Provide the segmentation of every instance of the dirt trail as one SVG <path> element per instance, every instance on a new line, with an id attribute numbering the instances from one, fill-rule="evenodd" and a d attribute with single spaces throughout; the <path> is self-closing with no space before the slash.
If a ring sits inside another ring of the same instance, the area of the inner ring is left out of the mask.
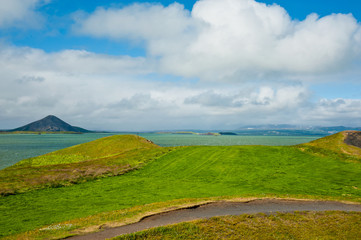
<path id="1" fill-rule="evenodd" d="M 361 204 L 349 204 L 331 201 L 312 201 L 290 200 L 268 199 L 262 200 L 254 200 L 247 202 L 216 202 L 184 209 L 176 210 L 164 213 L 149 216 L 136 223 L 114 228 L 105 229 L 101 232 L 91 233 L 86 235 L 67 238 L 73 240 L 101 240 L 110 238 L 125 234 L 132 233 L 151 228 L 161 226 L 172 224 L 217 216 L 265 213 L 302 211 L 325 211 L 329 210 L 348 211 L 354 211 L 361 212 Z"/>

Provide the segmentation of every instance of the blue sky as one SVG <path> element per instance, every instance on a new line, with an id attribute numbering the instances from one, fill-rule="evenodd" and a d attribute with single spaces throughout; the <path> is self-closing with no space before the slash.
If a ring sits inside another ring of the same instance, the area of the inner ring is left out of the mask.
<path id="1" fill-rule="evenodd" d="M 0 128 L 12 128 L 50 114 L 56 115 L 74 124 L 93 129 L 124 130 L 205 129 L 234 129 L 243 125 L 256 124 L 338 125 L 361 126 L 361 9 L 359 1 L 353 0 L 338 1 L 234 0 L 167 1 L 57 0 L 13 0 L 0 6 L 0 74 Z"/>
<path id="2" fill-rule="evenodd" d="M 93 12 L 100 7 L 122 7 L 136 3 L 147 3 L 160 4 L 167 6 L 175 2 L 174 0 L 160 1 L 150 1 L 146 0 L 134 1 L 94 0 L 90 1 L 86 0 L 53 0 L 48 4 L 41 5 L 37 10 L 46 16 L 47 22 L 43 28 L 36 30 L 30 30 L 19 31 L 19 29 L 2 29 L 1 36 L 13 44 L 20 46 L 28 46 L 42 49 L 48 52 L 57 51 L 64 49 L 83 49 L 94 52 L 114 55 L 123 54 L 134 56 L 145 55 L 144 49 L 127 41 L 117 42 L 106 39 L 97 39 L 86 37 L 76 36 L 71 32 L 72 16 L 75 12 L 82 11 L 89 13 Z M 311 13 L 316 13 L 322 17 L 334 13 L 342 13 L 346 14 L 351 13 L 359 21 L 361 21 L 361 3 L 357 0 L 335 1 L 322 0 L 316 1 L 310 0 L 300 1 L 278 0 L 265 0 L 260 2 L 270 4 L 278 4 L 285 8 L 291 17 L 295 19 L 302 20 Z M 196 1 L 177 1 L 184 5 L 185 9 L 192 10 L 193 6 Z M 52 36 L 49 32 L 56 30 L 57 34 Z"/>

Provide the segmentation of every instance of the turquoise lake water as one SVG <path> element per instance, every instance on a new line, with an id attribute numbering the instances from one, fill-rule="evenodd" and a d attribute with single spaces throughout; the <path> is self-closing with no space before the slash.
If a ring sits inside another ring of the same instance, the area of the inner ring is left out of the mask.
<path id="1" fill-rule="evenodd" d="M 0 134 L 0 169 L 10 166 L 23 159 L 29 158 L 75 145 L 87 142 L 103 137 L 113 135 L 116 133 L 91 133 L 87 134 L 45 134 L 41 135 L 27 134 Z M 201 145 L 271 145 L 275 146 L 282 145 L 294 145 L 311 141 L 320 138 L 320 136 L 235 136 L 228 136 L 224 135 L 220 136 L 194 135 L 168 134 L 140 133 L 139 135 L 148 139 L 161 146 L 178 146 Z"/>

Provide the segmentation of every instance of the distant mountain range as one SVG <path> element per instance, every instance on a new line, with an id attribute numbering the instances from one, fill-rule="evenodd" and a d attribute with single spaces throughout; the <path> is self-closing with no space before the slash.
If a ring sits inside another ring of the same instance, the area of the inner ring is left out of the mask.
<path id="1" fill-rule="evenodd" d="M 308 135 L 319 135 L 323 136 L 332 134 L 343 131 L 350 130 L 354 130 L 361 131 L 361 127 L 334 126 L 327 127 L 319 126 L 300 126 L 285 124 L 277 124 L 273 125 L 272 124 L 268 125 L 261 125 L 245 126 L 238 129 L 234 131 L 238 135 L 273 135 L 277 136 Z"/>
<path id="2" fill-rule="evenodd" d="M 18 132 L 16 131 L 25 132 L 68 132 L 83 133 L 87 133 L 91 132 L 91 131 L 78 127 L 72 126 L 55 116 L 51 115 L 49 115 L 49 116 L 21 127 L 10 130 L 8 131 L 11 132 Z"/>
<path id="3" fill-rule="evenodd" d="M 270 124 L 266 125 L 259 125 L 245 126 L 238 129 L 239 130 L 312 130 L 331 131 L 336 131 L 338 132 L 348 130 L 361 130 L 361 127 L 357 127 L 337 126 L 324 127 L 320 126 L 301 126 L 285 124 Z"/>
<path id="4" fill-rule="evenodd" d="M 265 125 L 254 125 L 244 126 L 238 129 L 239 130 L 244 130 L 248 129 L 249 130 L 253 129 L 262 130 L 268 130 L 285 129 L 304 129 L 305 127 L 293 125 L 287 124 L 269 124 Z"/>
<path id="5" fill-rule="evenodd" d="M 221 135 L 265 135 L 276 136 L 319 135 L 323 136 L 328 135 L 342 131 L 349 130 L 354 130 L 361 131 L 361 127 L 356 127 L 334 126 L 329 127 L 315 126 L 301 126 L 286 124 L 270 124 L 266 125 L 254 125 L 246 126 L 233 130 L 221 131 L 223 130 L 211 131 L 211 132 L 215 132 Z M 4 133 L 9 132 L 60 132 L 83 133 L 87 133 L 94 132 L 79 127 L 73 126 L 67 123 L 55 116 L 50 115 L 42 119 L 34 122 L 33 122 L 21 127 L 10 130 L 5 130 L 0 131 L 0 132 Z M 201 130 L 193 130 L 189 133 L 196 133 L 202 135 L 209 132 L 209 130 L 205 131 Z M 165 131 L 168 133 L 182 133 L 185 131 Z"/>

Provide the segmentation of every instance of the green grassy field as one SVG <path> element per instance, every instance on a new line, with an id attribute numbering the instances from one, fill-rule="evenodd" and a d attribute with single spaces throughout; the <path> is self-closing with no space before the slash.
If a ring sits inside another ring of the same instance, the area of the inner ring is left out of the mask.
<path id="1" fill-rule="evenodd" d="M 116 176 L 140 167 L 144 164 L 172 150 L 172 148 L 162 148 L 141 137 L 130 135 L 125 135 L 121 136 L 111 136 L 71 147 L 40 156 L 23 160 L 12 166 L 0 171 L 0 195 L 4 196 L 24 192 L 31 190 L 52 187 L 68 186 L 74 184 L 88 181 L 103 177 Z"/>
<path id="2" fill-rule="evenodd" d="M 261 214 L 219 217 L 191 222 L 156 228 L 133 234 L 130 234 L 113 238 L 113 240 L 130 240 L 147 239 L 151 240 L 182 239 L 248 239 L 318 239 L 360 239 L 361 233 L 360 225 L 361 223 L 361 214 L 357 213 L 331 212 L 298 212 L 294 213 L 280 213 L 272 215 Z"/>
<path id="3" fill-rule="evenodd" d="M 141 148 L 137 147 L 137 143 L 132 136 L 133 142 L 129 147 L 119 145 L 119 149 L 114 149 L 114 142 L 105 143 L 99 139 L 97 144 L 92 143 L 56 152 L 45 157 L 25 161 L 13 167 L 32 168 L 34 164 L 39 168 L 64 165 L 51 165 L 41 166 L 53 156 L 60 156 L 59 161 L 63 162 L 63 155 L 71 154 L 77 152 L 90 158 L 102 156 L 106 159 L 112 159 L 107 164 L 111 165 L 118 151 L 132 152 L 136 153 L 140 151 L 140 155 L 135 154 L 130 160 L 148 154 L 146 160 L 142 159 L 142 168 L 117 176 L 102 178 L 64 187 L 40 189 L 19 194 L 0 197 L 0 237 L 32 230 L 56 223 L 108 212 L 111 216 L 112 211 L 148 204 L 173 200 L 189 198 L 193 199 L 226 196 L 240 197 L 247 196 L 305 196 L 313 198 L 330 198 L 356 201 L 361 202 L 361 169 L 360 158 L 329 147 L 330 142 L 325 145 L 315 143 L 296 146 L 273 147 L 269 146 L 201 146 L 183 147 L 168 149 L 154 146 Z M 71 226 L 68 230 L 83 227 L 80 223 Z M 68 164 L 77 164 L 90 161 L 81 157 L 81 162 Z M 137 139 L 147 145 L 152 144 L 143 139 Z M 333 137 L 334 141 L 338 140 L 338 135 Z M 108 146 L 109 150 L 102 150 Z M 122 158 L 123 162 L 129 158 Z M 119 138 L 116 142 L 124 140 Z"/>

